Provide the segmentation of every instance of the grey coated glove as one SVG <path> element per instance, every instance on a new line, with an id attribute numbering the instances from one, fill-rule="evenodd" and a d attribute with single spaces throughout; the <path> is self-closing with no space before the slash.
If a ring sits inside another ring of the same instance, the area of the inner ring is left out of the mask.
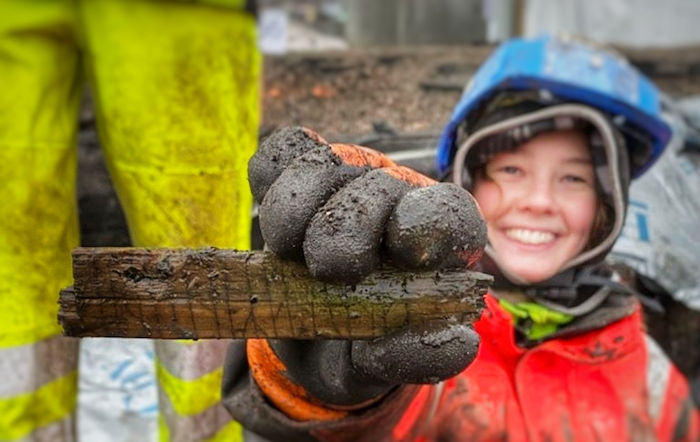
<path id="1" fill-rule="evenodd" d="M 309 129 L 293 127 L 280 129 L 265 140 L 249 163 L 249 179 L 254 196 L 260 205 L 259 214 L 263 238 L 270 250 L 283 257 L 304 261 L 314 277 L 332 284 L 356 284 L 385 261 L 398 268 L 421 270 L 471 266 L 481 256 L 486 240 L 486 228 L 475 201 L 468 192 L 453 184 L 439 183 L 412 170 L 397 165 L 381 153 L 360 146 L 331 144 Z M 322 340 L 318 341 L 270 340 L 271 348 L 286 367 L 286 376 L 326 405 L 343 409 L 362 407 L 379 398 L 397 385 L 435 383 L 458 374 L 472 361 L 476 354 L 479 338 L 470 325 L 443 321 L 405 329 L 392 335 L 369 341 Z"/>

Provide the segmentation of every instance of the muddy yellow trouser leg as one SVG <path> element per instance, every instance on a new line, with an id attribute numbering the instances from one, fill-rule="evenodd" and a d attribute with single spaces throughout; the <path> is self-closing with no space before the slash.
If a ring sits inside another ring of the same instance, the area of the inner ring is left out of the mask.
<path id="1" fill-rule="evenodd" d="M 58 290 L 71 284 L 70 250 L 78 244 L 75 186 L 76 161 L 75 132 L 79 100 L 78 59 L 73 30 L 74 19 L 71 2 L 58 0 L 35 2 L 20 0 L 3 0 L 0 4 L 0 169 L 0 362 L 0 441 L 73 441 L 77 378 L 77 341 L 61 337 L 56 318 Z"/>
<path id="2" fill-rule="evenodd" d="M 137 246 L 207 246 L 249 248 L 251 198 L 246 177 L 246 163 L 256 148 L 258 117 L 258 89 L 260 57 L 257 51 L 254 16 L 236 9 L 185 2 L 136 2 L 86 0 L 80 4 L 86 45 L 86 61 L 93 88 L 99 131 L 110 173 L 125 211 L 132 239 Z M 241 427 L 232 421 L 220 403 L 220 382 L 226 341 L 209 341 L 196 343 L 156 342 L 156 369 L 158 377 L 162 440 L 238 440 Z"/>

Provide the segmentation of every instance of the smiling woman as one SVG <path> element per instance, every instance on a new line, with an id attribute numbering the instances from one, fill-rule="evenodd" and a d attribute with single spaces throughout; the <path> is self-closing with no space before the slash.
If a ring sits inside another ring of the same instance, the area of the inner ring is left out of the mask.
<path id="1" fill-rule="evenodd" d="M 487 222 L 489 240 L 501 265 L 509 272 L 529 282 L 538 282 L 552 277 L 568 261 L 580 253 L 588 242 L 594 222 L 597 203 L 594 172 L 591 157 L 585 136 L 581 131 L 568 130 L 541 134 L 511 151 L 496 154 L 485 166 L 476 173 L 473 191 Z"/>
<path id="2" fill-rule="evenodd" d="M 561 275 L 570 281 L 581 265 L 595 265 L 606 256 L 620 232 L 624 219 L 630 175 L 629 149 L 621 132 L 604 113 L 594 108 L 577 103 L 562 103 L 551 98 L 543 98 L 531 92 L 514 91 L 497 94 L 491 109 L 487 114 L 476 118 L 475 129 L 461 129 L 454 158 L 453 181 L 476 194 L 486 192 L 478 201 L 491 212 L 486 217 L 489 222 L 501 210 L 518 210 L 522 212 L 519 216 L 503 213 L 506 218 L 499 223 L 490 222 L 490 233 L 484 264 L 488 272 L 498 273 L 505 284 L 527 285 L 534 283 L 546 287 L 561 284 Z M 513 268 L 505 263 L 514 251 L 506 249 L 497 252 L 496 247 L 514 242 L 521 245 L 517 252 L 527 245 L 529 252 L 548 250 L 554 254 L 529 256 L 546 258 L 540 262 L 527 264 L 530 270 Z M 539 219 L 541 215 L 560 210 L 560 221 Z M 584 234 L 577 243 L 571 243 L 569 226 Z M 486 184 L 495 185 L 500 191 L 495 198 L 488 185 L 480 190 Z M 555 245 L 553 249 L 546 248 L 545 244 Z M 502 204 L 509 207 L 491 209 Z M 520 217 L 526 215 L 526 223 Z"/>

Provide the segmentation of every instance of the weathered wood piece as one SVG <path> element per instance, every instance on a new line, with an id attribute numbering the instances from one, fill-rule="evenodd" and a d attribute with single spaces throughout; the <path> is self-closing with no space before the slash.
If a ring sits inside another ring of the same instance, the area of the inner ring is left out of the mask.
<path id="1" fill-rule="evenodd" d="M 280 260 L 270 253 L 215 249 L 78 248 L 73 251 L 74 285 L 61 291 L 59 319 L 66 335 L 80 337 L 137 337 L 167 339 L 231 338 L 368 339 L 387 334 L 404 326 L 442 319 L 474 322 L 483 306 L 482 296 L 492 278 L 485 274 L 461 270 L 451 270 L 410 273 L 388 268 L 377 271 L 355 286 L 345 286 L 325 284 L 313 279 L 302 264 Z"/>

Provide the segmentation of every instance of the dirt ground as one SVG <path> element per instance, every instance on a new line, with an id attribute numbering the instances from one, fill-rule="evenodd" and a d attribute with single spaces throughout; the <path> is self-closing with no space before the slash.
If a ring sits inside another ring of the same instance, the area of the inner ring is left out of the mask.
<path id="1" fill-rule="evenodd" d="M 447 120 L 465 85 L 474 71 L 492 50 L 492 46 L 472 46 L 468 47 L 406 48 L 343 51 L 318 54 L 309 53 L 266 58 L 264 69 L 265 82 L 264 95 L 263 135 L 278 125 L 302 124 L 315 129 L 331 140 L 344 140 L 376 131 L 389 130 L 406 133 L 440 130 Z M 700 94 L 700 47 L 669 50 L 620 50 L 655 81 L 665 93 L 675 98 Z"/>
<path id="2" fill-rule="evenodd" d="M 394 130 L 402 132 L 417 132 L 438 129 L 445 123 L 470 75 L 489 52 L 488 47 L 458 49 L 440 48 L 433 49 L 354 51 L 319 54 L 303 54 L 280 57 L 268 57 L 264 67 L 265 77 L 263 133 L 278 125 L 301 124 L 315 128 L 330 139 L 345 138 L 370 133 L 376 130 Z"/>

